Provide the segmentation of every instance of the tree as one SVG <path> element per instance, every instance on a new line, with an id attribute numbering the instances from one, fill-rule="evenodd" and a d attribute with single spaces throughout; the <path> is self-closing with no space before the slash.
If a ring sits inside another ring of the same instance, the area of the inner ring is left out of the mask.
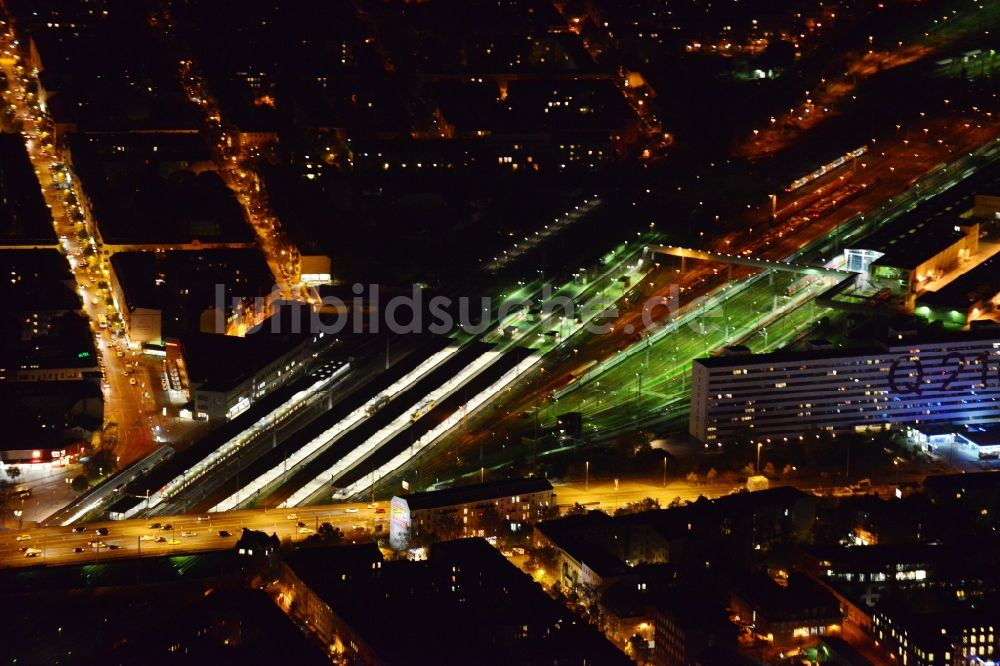
<path id="1" fill-rule="evenodd" d="M 587 508 L 583 505 L 577 502 L 566 511 L 566 515 L 583 515 L 588 512 Z"/>
<path id="2" fill-rule="evenodd" d="M 343 543 L 345 536 L 341 530 L 327 522 L 320 524 L 316 532 L 306 538 L 306 543 L 310 545 L 335 546 Z"/>
<path id="3" fill-rule="evenodd" d="M 7 466 L 6 472 L 7 476 L 13 481 L 16 482 L 21 475 L 21 469 L 17 466 Z"/>
<path id="4" fill-rule="evenodd" d="M 713 467 L 714 468 L 710 468 L 706 474 L 706 481 L 711 482 L 716 478 L 718 474 L 717 470 Z"/>
<path id="5" fill-rule="evenodd" d="M 82 493 L 89 489 L 90 484 L 85 474 L 80 474 L 72 479 L 71 485 L 72 489 L 78 493 Z"/>
<path id="6" fill-rule="evenodd" d="M 554 548 L 548 547 L 540 547 L 533 550 L 532 554 L 532 558 L 539 567 L 549 572 L 556 572 L 558 568 L 559 557 L 557 552 Z"/>
<path id="7" fill-rule="evenodd" d="M 699 479 L 697 472 L 691 472 L 686 476 L 686 480 L 690 483 L 698 483 Z"/>
<path id="8" fill-rule="evenodd" d="M 615 516 L 631 514 L 660 509 L 659 501 L 653 498 L 647 497 L 637 502 L 629 503 L 613 512 Z"/>
<path id="9" fill-rule="evenodd" d="M 767 477 L 774 477 L 776 474 L 776 470 L 774 466 L 771 462 L 768 462 L 762 471 L 762 474 Z"/>
<path id="10" fill-rule="evenodd" d="M 103 476 L 108 475 L 114 472 L 117 466 L 117 458 L 111 449 L 107 448 L 103 448 L 92 454 L 84 465 L 84 471 L 89 479 L 98 479 Z"/>
<path id="11" fill-rule="evenodd" d="M 502 518 L 495 506 L 491 506 L 484 509 L 476 521 L 475 528 L 482 530 L 485 536 L 489 537 L 493 536 L 504 539 L 510 535 L 510 523 Z"/>

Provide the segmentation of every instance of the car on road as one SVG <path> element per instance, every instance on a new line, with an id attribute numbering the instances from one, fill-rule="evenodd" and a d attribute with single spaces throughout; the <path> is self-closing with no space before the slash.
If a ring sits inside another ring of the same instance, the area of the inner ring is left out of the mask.
<path id="1" fill-rule="evenodd" d="M 77 554 L 85 552 L 85 548 L 81 547 L 74 547 L 72 552 Z"/>
<path id="2" fill-rule="evenodd" d="M 31 540 L 31 535 L 29 534 L 21 534 L 16 537 L 16 541 L 20 542 L 21 541 L 26 541 Z"/>
<path id="3" fill-rule="evenodd" d="M 296 524 L 296 527 L 300 527 L 299 528 L 308 526 L 302 521 L 298 521 Z"/>
<path id="4" fill-rule="evenodd" d="M 95 530 L 95 534 L 99 536 L 106 536 L 110 533 L 109 532 L 108 528 L 98 528 Z"/>
<path id="5" fill-rule="evenodd" d="M 144 534 L 139 537 L 139 541 L 151 541 L 156 540 L 154 539 L 156 538 L 151 535 L 147 534 Z"/>
<path id="6" fill-rule="evenodd" d="M 298 527 L 298 530 L 297 530 L 299 534 L 311 534 L 313 533 L 313 529 L 308 527 Z"/>
<path id="7" fill-rule="evenodd" d="M 167 538 L 163 536 L 157 536 L 154 540 L 155 543 L 165 543 L 167 542 Z"/>
<path id="8" fill-rule="evenodd" d="M 218 536 L 223 538 L 227 538 L 232 536 L 232 535 L 229 531 L 225 530 L 219 530 L 218 532 Z"/>
<path id="9" fill-rule="evenodd" d="M 211 516 L 205 515 L 203 516 L 199 516 L 197 519 L 198 523 L 199 522 L 207 521 L 211 519 Z"/>
<path id="10" fill-rule="evenodd" d="M 345 513 L 359 513 L 360 510 L 357 508 L 349 508 L 345 510 Z"/>
<path id="11" fill-rule="evenodd" d="M 122 546 L 117 544 L 110 544 L 107 546 L 109 550 L 117 550 L 122 548 Z"/>
<path id="12" fill-rule="evenodd" d="M 42 551 L 39 549 L 32 548 L 28 548 L 24 554 L 25 557 L 30 558 L 38 557 L 41 555 Z"/>
<path id="13" fill-rule="evenodd" d="M 87 544 L 92 548 L 98 549 L 102 548 L 106 548 L 107 546 L 104 542 L 98 541 L 92 541 Z"/>
<path id="14" fill-rule="evenodd" d="M 377 508 L 375 511 L 376 514 L 385 514 L 386 512 L 385 508 L 383 507 L 379 507 L 381 508 Z"/>
<path id="15" fill-rule="evenodd" d="M 197 536 L 197 532 L 191 531 L 182 531 L 181 536 L 184 537 L 193 537 Z"/>
<path id="16" fill-rule="evenodd" d="M 516 555 L 525 555 L 526 550 L 522 547 L 513 547 L 512 552 Z"/>
<path id="17" fill-rule="evenodd" d="M 77 534 L 83 533 L 87 530 L 85 526 L 77 526 L 73 528 L 72 529 L 72 533 Z"/>
<path id="18" fill-rule="evenodd" d="M 160 529 L 163 531 L 169 531 L 173 529 L 172 524 L 167 524 L 161 525 Z"/>
<path id="19" fill-rule="evenodd" d="M 157 522 L 155 522 L 148 525 L 148 529 L 159 529 L 161 528 L 161 524 Z"/>
<path id="20" fill-rule="evenodd" d="M 133 386 L 137 385 L 137 381 L 135 377 L 131 377 L 129 380 L 129 384 Z"/>
<path id="21" fill-rule="evenodd" d="M 288 520 L 298 520 L 298 515 L 294 513 L 291 513 L 286 516 L 287 521 Z"/>
<path id="22" fill-rule="evenodd" d="M 168 545 L 177 545 L 181 543 L 179 540 L 175 539 L 171 539 L 167 541 Z"/>

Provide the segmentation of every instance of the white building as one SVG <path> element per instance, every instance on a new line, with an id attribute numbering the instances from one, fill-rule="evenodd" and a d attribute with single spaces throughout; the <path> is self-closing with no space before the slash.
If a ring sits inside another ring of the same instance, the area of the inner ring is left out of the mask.
<path id="1" fill-rule="evenodd" d="M 695 360 L 692 369 L 692 388 L 689 433 L 702 442 L 761 437 L 797 435 L 814 428 L 837 432 L 859 432 L 883 430 L 902 424 L 940 423 L 965 424 L 1000 421 L 1000 333 L 985 330 L 965 333 L 938 333 L 937 337 L 895 334 L 893 339 L 869 349 L 740 354 Z"/>

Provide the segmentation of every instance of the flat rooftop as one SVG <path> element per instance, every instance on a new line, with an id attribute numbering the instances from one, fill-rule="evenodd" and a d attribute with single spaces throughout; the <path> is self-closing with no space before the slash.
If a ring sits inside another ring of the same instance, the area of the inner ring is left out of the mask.
<path id="1" fill-rule="evenodd" d="M 230 308 L 232 298 L 252 298 L 268 294 L 275 281 L 261 252 L 255 249 L 205 249 L 158 252 L 129 251 L 113 253 L 111 263 L 126 302 L 119 305 L 133 311 L 137 308 L 157 309 L 164 313 L 163 322 L 163 336 L 176 335 L 199 328 L 199 319 L 203 311 L 216 305 L 216 284 L 225 288 L 225 308 Z"/>
<path id="2" fill-rule="evenodd" d="M 902 268 L 912 269 L 962 239 L 967 233 L 961 229 L 969 223 L 956 217 L 947 221 L 914 215 L 920 211 L 919 208 L 913 213 L 902 216 L 888 226 L 858 243 L 862 247 L 882 252 L 883 256 L 874 263 Z"/>
<path id="3" fill-rule="evenodd" d="M 53 245 L 57 242 L 49 210 L 42 196 L 40 185 L 28 156 L 23 137 L 19 134 L 0 134 L 0 245 Z"/>
<path id="4" fill-rule="evenodd" d="M 195 131 L 199 128 L 197 108 L 186 99 L 176 76 L 176 63 L 158 44 L 158 38 L 151 28 L 140 4 L 126 3 L 91 23 L 69 30 L 38 25 L 31 36 L 41 60 L 40 79 L 43 87 L 49 94 L 48 106 L 56 123 L 75 123 L 80 131 L 136 130 L 145 131 Z"/>
<path id="5" fill-rule="evenodd" d="M 82 309 L 81 297 L 75 288 L 75 284 L 66 258 L 55 249 L 25 250 L 0 250 L 0 302 L 6 312 L 31 312 L 77 310 Z"/>
<path id="6" fill-rule="evenodd" d="M 627 664 L 632 662 L 591 625 L 580 620 L 561 604 L 550 598 L 541 587 L 482 539 L 466 539 L 435 544 L 430 550 L 427 562 L 394 561 L 382 562 L 380 566 L 355 566 L 353 557 L 346 561 L 326 548 L 307 555 L 305 549 L 288 558 L 291 569 L 366 643 L 383 663 L 405 664 L 423 661 L 413 655 L 426 654 L 429 638 L 441 635 L 442 627 L 447 629 L 447 639 L 434 642 L 434 664 L 465 664 L 473 654 L 475 664 L 520 664 L 589 663 L 606 665 Z M 372 553 L 369 563 L 379 564 Z"/>
<path id="7" fill-rule="evenodd" d="M 959 343 L 998 339 L 1000 335 L 996 330 L 984 329 L 965 331 L 948 330 L 943 328 L 925 325 L 924 329 L 912 334 L 903 334 L 899 337 L 887 335 L 874 339 L 879 345 L 872 344 L 870 338 L 867 345 L 803 351 L 780 351 L 768 353 L 724 355 L 695 359 L 694 363 L 710 368 L 722 368 L 743 365 L 755 365 L 789 363 L 819 359 L 851 358 L 890 352 L 895 348 L 907 348 L 914 344 L 935 344 L 952 342 Z"/>
<path id="8" fill-rule="evenodd" d="M 263 368 L 279 359 L 297 346 L 311 339 L 308 326 L 304 323 L 298 330 L 290 325 L 290 311 L 280 311 L 243 337 L 209 333 L 195 332 L 182 336 L 180 340 L 189 379 L 201 391 L 227 391 L 237 386 Z M 272 332 L 271 322 L 278 317 L 279 323 Z"/>
<path id="9" fill-rule="evenodd" d="M 1000 292 L 1000 255 L 994 255 L 938 290 L 921 295 L 917 301 L 917 308 L 923 305 L 936 309 L 952 309 L 963 313 L 978 302 L 991 299 Z"/>
<path id="10" fill-rule="evenodd" d="M 74 135 L 69 140 L 76 171 L 89 198 L 104 241 L 110 245 L 217 243 L 250 243 L 254 239 L 238 201 L 214 169 L 210 153 L 201 136 L 196 134 L 135 134 L 111 133 Z"/>

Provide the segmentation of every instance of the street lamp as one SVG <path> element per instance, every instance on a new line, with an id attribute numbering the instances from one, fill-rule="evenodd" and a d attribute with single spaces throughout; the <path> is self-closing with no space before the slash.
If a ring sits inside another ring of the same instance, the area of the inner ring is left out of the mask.
<path id="1" fill-rule="evenodd" d="M 23 527 L 23 521 L 22 517 L 23 515 L 23 511 L 19 509 L 18 509 L 14 511 L 14 516 L 18 519 L 19 525 L 19 532 Z"/>
<path id="2" fill-rule="evenodd" d="M 589 490 L 589 461 L 585 461 L 585 490 Z"/>
<path id="3" fill-rule="evenodd" d="M 759 475 L 760 465 L 760 458 L 763 442 L 759 441 L 757 444 L 756 461 L 756 469 L 755 473 Z"/>

